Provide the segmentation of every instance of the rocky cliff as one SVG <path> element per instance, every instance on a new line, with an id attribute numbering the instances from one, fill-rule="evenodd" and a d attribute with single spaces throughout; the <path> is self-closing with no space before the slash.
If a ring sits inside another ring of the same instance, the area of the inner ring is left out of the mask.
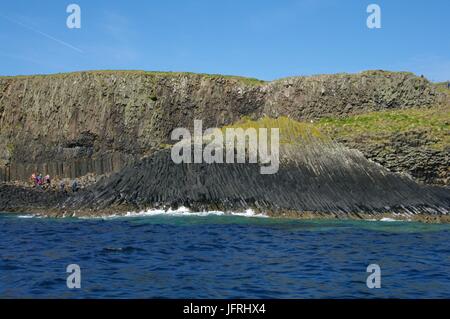
<path id="1" fill-rule="evenodd" d="M 116 171 L 142 157 L 153 153 L 169 142 L 170 132 L 176 127 L 192 127 L 194 119 L 204 119 L 204 127 L 222 126 L 235 122 L 244 116 L 256 118 L 266 115 L 273 117 L 284 116 L 303 121 L 327 117 L 340 117 L 372 111 L 421 107 L 425 108 L 435 104 L 440 98 L 439 93 L 427 80 L 409 73 L 397 73 L 378 71 L 371 71 L 355 74 L 322 75 L 307 77 L 297 77 L 268 82 L 236 77 L 182 73 L 98 71 L 42 76 L 0 77 L 0 179 L 6 180 L 25 179 L 35 170 L 61 176 L 76 177 L 91 172 L 101 174 Z"/>
<path id="2" fill-rule="evenodd" d="M 419 185 L 408 177 L 395 174 L 368 160 L 358 151 L 350 149 L 324 138 L 319 138 L 309 134 L 304 138 L 298 138 L 295 143 L 282 144 L 280 150 L 280 167 L 278 173 L 265 175 L 260 173 L 260 163 L 175 164 L 171 158 L 170 150 L 159 151 L 114 175 L 90 187 L 59 205 L 59 209 L 70 214 L 85 215 L 106 215 L 112 212 L 143 211 L 152 208 L 164 209 L 184 206 L 196 211 L 214 210 L 225 211 L 241 211 L 251 208 L 258 212 L 279 216 L 292 213 L 296 216 L 302 216 L 306 213 L 311 213 L 316 216 L 324 216 L 341 218 L 388 214 L 397 214 L 408 217 L 428 215 L 438 216 L 448 214 L 450 207 L 450 192 L 444 188 Z"/>
<path id="3" fill-rule="evenodd" d="M 0 77 L 0 180 L 26 180 L 33 171 L 64 177 L 94 176 L 95 183 L 77 193 L 69 194 L 11 185 L 0 185 L 0 211 L 33 211 L 60 216 L 108 214 L 133 210 L 187 206 L 194 210 L 217 209 L 226 211 L 250 208 L 277 216 L 313 216 L 369 218 L 373 215 L 398 214 L 406 218 L 417 216 L 448 217 L 450 202 L 449 188 L 422 184 L 448 184 L 449 108 L 448 94 L 423 78 L 407 73 L 372 71 L 360 73 L 288 78 L 271 82 L 228 76 L 181 73 L 134 72 L 107 72 L 103 71 L 42 76 Z M 260 175 L 260 164 L 175 164 L 170 158 L 170 133 L 177 127 L 193 128 L 194 120 L 203 119 L 203 127 L 280 128 L 280 170 L 274 175 Z M 95 179 L 102 174 L 110 175 L 100 180 Z"/>

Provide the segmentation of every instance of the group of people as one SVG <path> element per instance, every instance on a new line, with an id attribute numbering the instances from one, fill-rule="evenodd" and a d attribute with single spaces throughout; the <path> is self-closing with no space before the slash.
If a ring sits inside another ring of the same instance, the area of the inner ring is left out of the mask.
<path id="1" fill-rule="evenodd" d="M 47 175 L 43 177 L 42 174 L 38 173 L 39 174 L 33 173 L 30 178 L 31 181 L 35 187 L 42 188 L 50 188 L 52 180 L 50 176 L 51 175 Z M 77 192 L 79 189 L 79 185 L 76 179 L 74 179 L 71 184 L 71 189 L 73 193 Z M 61 179 L 59 185 L 59 190 L 62 192 L 66 192 L 66 185 L 64 179 Z"/>
<path id="2" fill-rule="evenodd" d="M 33 173 L 31 176 L 31 181 L 34 185 L 34 186 L 42 188 L 42 187 L 47 186 L 51 186 L 51 180 L 50 175 L 47 175 L 44 177 L 40 174 Z"/>
<path id="3" fill-rule="evenodd" d="M 72 192 L 75 193 L 79 190 L 79 186 L 77 181 L 75 178 L 72 182 L 71 187 Z M 60 187 L 60 191 L 62 192 L 66 192 L 66 186 L 64 180 L 61 180 L 59 185 Z"/>

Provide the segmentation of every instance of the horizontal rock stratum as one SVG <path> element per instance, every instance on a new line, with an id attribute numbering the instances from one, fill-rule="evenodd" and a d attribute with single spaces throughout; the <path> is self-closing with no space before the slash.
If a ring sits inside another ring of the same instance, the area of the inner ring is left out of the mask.
<path id="1" fill-rule="evenodd" d="M 68 196 L 4 185 L 0 190 L 0 210 L 16 210 L 47 211 L 53 214 L 103 214 L 160 207 L 188 206 L 195 210 L 213 209 L 234 210 L 250 208 L 276 216 L 298 214 L 324 215 L 333 217 L 362 216 L 399 213 L 405 215 L 446 215 L 450 209 L 449 188 L 419 184 L 412 178 L 427 182 L 446 183 L 446 160 L 449 149 L 434 150 L 437 160 L 427 171 L 417 171 L 414 159 L 401 162 L 399 172 L 412 173 L 412 177 L 392 172 L 366 158 L 372 154 L 362 147 L 362 153 L 345 145 L 359 149 L 360 144 L 343 140 L 341 144 L 326 138 L 299 139 L 282 145 L 282 160 L 278 174 L 264 176 L 259 173 L 259 166 L 254 164 L 173 164 L 168 147 L 172 130 L 178 127 L 192 128 L 194 120 L 201 119 L 204 127 L 224 127 L 245 119 L 280 118 L 297 123 L 319 122 L 324 118 L 344 119 L 350 116 L 390 110 L 426 110 L 445 102 L 445 95 L 426 79 L 404 72 L 369 71 L 356 74 L 343 74 L 288 78 L 269 82 L 231 76 L 130 71 L 97 71 L 43 76 L 0 77 L 0 178 L 8 180 L 24 180 L 35 170 L 65 177 L 76 177 L 89 173 L 102 174 L 116 172 L 75 195 Z M 375 154 L 379 162 L 389 158 L 389 169 L 395 168 L 396 148 L 388 148 L 386 155 Z M 21 197 L 38 198 L 35 205 Z M 423 158 L 423 151 L 419 149 L 417 158 Z M 50 196 L 48 202 L 40 199 Z"/>

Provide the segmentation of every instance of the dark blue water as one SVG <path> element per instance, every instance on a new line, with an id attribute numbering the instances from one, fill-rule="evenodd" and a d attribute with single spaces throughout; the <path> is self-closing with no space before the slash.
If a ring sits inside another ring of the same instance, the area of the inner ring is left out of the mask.
<path id="1" fill-rule="evenodd" d="M 450 225 L 430 225 L 408 222 L 316 221 L 284 220 L 227 216 L 188 217 L 160 216 L 103 220 L 55 219 L 24 219 L 9 215 L 0 215 L 0 298 L 18 297 L 95 298 L 308 298 L 364 298 L 385 297 L 408 298 L 450 298 Z M 66 267 L 69 263 L 81 266 L 81 289 L 68 289 L 66 285 Z M 366 266 L 374 263 L 381 267 L 381 289 L 369 289 L 366 285 Z"/>

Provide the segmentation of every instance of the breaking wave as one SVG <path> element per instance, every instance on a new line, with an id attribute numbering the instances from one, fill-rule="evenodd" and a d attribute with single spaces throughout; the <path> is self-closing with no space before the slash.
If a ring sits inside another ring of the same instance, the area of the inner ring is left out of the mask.
<path id="1" fill-rule="evenodd" d="M 264 214 L 255 213 L 251 208 L 241 212 L 208 211 L 196 212 L 191 211 L 189 208 L 182 206 L 176 209 L 169 208 L 168 210 L 158 209 L 153 209 L 145 210 L 137 212 L 128 212 L 124 214 L 116 214 L 101 216 L 97 216 L 87 217 L 83 216 L 78 218 L 85 219 L 96 219 L 100 218 L 103 219 L 126 218 L 141 217 L 164 216 L 186 217 L 193 216 L 233 216 L 250 217 L 265 218 L 270 217 Z"/>

